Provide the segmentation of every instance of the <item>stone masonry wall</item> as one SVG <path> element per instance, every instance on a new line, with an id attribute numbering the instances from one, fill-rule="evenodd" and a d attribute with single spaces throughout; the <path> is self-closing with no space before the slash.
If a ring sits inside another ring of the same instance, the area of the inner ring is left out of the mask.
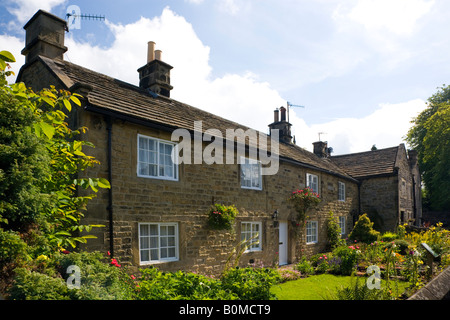
<path id="1" fill-rule="evenodd" d="M 179 164 L 179 181 L 171 181 L 137 177 L 137 135 L 141 134 L 161 139 L 170 140 L 169 133 L 148 128 L 117 120 L 113 122 L 112 145 L 112 184 L 114 219 L 114 253 L 121 262 L 139 268 L 139 249 L 138 228 L 139 222 L 177 222 L 179 231 L 179 260 L 157 264 L 159 268 L 170 271 L 181 269 L 206 273 L 217 274 L 222 270 L 234 247 L 240 242 L 241 221 L 257 221 L 262 223 L 262 251 L 244 253 L 240 260 L 241 266 L 253 262 L 260 262 L 267 266 L 278 262 L 278 225 L 271 217 L 276 208 L 280 214 L 278 220 L 290 220 L 295 212 L 286 200 L 293 191 L 306 185 L 306 173 L 316 174 L 319 178 L 319 191 L 322 201 L 317 210 L 311 213 L 310 218 L 319 222 L 318 243 L 305 245 L 303 239 L 296 239 L 294 235 L 295 224 L 289 223 L 289 262 L 295 262 L 301 254 L 315 254 L 324 249 L 326 244 L 326 217 L 330 209 L 337 216 L 347 216 L 347 231 L 351 231 L 352 215 L 356 213 L 358 208 L 357 185 L 353 182 L 343 180 L 331 175 L 282 162 L 277 175 L 263 177 L 263 190 L 249 190 L 240 188 L 239 165 L 207 165 Z M 87 175 L 107 177 L 107 137 L 106 124 L 102 116 L 82 111 L 79 116 L 79 122 L 90 128 L 84 139 L 93 143 L 97 147 L 85 151 L 96 158 L 103 164 L 88 170 Z M 92 250 L 109 250 L 109 241 L 107 212 L 108 190 L 101 190 L 93 201 L 89 204 L 85 222 L 106 225 L 106 227 L 93 229 L 98 238 L 89 241 L 87 247 Z M 233 232 L 210 230 L 207 225 L 207 211 L 214 202 L 237 206 L 239 212 Z M 338 180 L 346 183 L 346 202 L 338 201 Z"/>

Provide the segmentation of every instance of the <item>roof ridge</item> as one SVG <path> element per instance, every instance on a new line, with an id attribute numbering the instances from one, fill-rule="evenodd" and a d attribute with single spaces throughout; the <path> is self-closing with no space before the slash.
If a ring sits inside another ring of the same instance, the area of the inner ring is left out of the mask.
<path id="1" fill-rule="evenodd" d="M 360 155 L 364 154 L 379 153 L 379 152 L 391 150 L 396 149 L 398 150 L 399 146 L 393 146 L 395 147 L 390 147 L 381 149 L 365 151 L 352 153 L 345 154 L 333 156 L 331 156 L 331 158 L 346 157 Z"/>

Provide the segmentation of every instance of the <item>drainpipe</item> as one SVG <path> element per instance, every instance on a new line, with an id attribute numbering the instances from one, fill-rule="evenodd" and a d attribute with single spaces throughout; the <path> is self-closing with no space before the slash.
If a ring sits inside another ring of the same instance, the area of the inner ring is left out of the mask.
<path id="1" fill-rule="evenodd" d="M 110 184 L 108 202 L 108 208 L 107 206 L 109 224 L 110 244 L 110 250 L 109 248 L 111 258 L 115 257 L 114 256 L 114 246 L 113 223 L 113 202 L 112 179 L 112 123 L 113 119 L 110 115 L 106 120 L 107 124 L 108 139 L 107 144 L 107 154 L 108 160 L 107 158 L 108 168 L 108 180 Z"/>

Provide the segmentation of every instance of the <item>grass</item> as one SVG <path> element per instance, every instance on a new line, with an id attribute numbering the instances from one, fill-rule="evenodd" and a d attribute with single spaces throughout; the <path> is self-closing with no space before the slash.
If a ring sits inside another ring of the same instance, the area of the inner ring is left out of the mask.
<path id="1" fill-rule="evenodd" d="M 328 274 L 323 274 L 286 282 L 272 287 L 270 291 L 277 296 L 279 300 L 318 300 L 331 299 L 337 288 L 350 286 L 352 277 L 348 276 L 340 276 Z M 403 292 L 406 287 L 410 284 L 406 282 L 399 282 L 399 291 Z M 383 288 L 384 281 L 382 279 L 381 285 Z"/>

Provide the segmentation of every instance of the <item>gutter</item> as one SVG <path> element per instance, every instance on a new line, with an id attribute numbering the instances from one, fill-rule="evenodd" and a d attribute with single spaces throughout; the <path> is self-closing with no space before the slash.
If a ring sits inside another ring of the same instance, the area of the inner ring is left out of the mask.
<path id="1" fill-rule="evenodd" d="M 107 206 L 109 224 L 110 244 L 110 255 L 112 259 L 114 256 L 114 235 L 113 230 L 114 232 L 113 223 L 114 223 L 113 216 L 113 194 L 112 185 L 113 187 L 112 180 L 112 125 L 113 119 L 110 115 L 109 117 L 105 117 L 107 125 L 107 150 L 108 176 L 108 180 L 110 184 L 110 187 L 108 191 L 109 194 L 108 199 L 108 208 Z"/>

